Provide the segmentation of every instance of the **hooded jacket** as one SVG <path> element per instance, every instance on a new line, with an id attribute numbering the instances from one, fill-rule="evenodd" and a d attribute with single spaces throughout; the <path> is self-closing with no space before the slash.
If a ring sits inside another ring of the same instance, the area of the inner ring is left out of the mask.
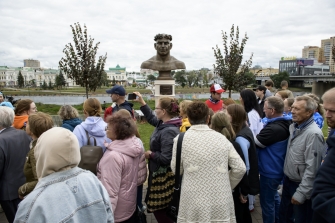
<path id="1" fill-rule="evenodd" d="M 138 172 L 140 158 L 143 153 L 143 148 L 139 139 L 135 136 L 124 140 L 115 140 L 109 144 L 105 153 L 99 163 L 97 170 L 97 175 L 106 189 L 107 189 L 114 213 L 115 222 L 121 222 L 130 218 L 135 211 L 136 207 Z"/>
<path id="2" fill-rule="evenodd" d="M 63 120 L 63 122 L 62 127 L 67 129 L 71 131 L 72 133 L 74 129 L 77 125 L 78 125 L 82 123 L 82 120 L 78 118 L 75 118 L 71 119 L 67 119 Z"/>
<path id="3" fill-rule="evenodd" d="M 25 129 L 26 125 L 28 121 L 28 117 L 30 116 L 26 115 L 22 115 L 20 116 L 15 116 L 14 118 L 13 127 L 17 129 Z"/>
<path id="4" fill-rule="evenodd" d="M 114 222 L 107 191 L 96 177 L 90 172 L 77 167 L 80 161 L 80 150 L 78 142 L 74 134 L 68 130 L 60 127 L 54 127 L 41 135 L 37 141 L 35 148 L 36 171 L 39 181 L 35 188 L 20 204 L 15 217 L 15 223 L 29 222 L 33 223 L 38 222 Z"/>
<path id="5" fill-rule="evenodd" d="M 102 147 L 103 151 L 107 150 L 104 144 L 105 140 L 108 143 L 112 141 L 106 137 L 105 127 L 107 126 L 107 122 L 106 124 L 101 117 L 89 116 L 81 124 L 76 126 L 73 132 L 76 136 L 78 140 L 80 149 L 83 145 L 87 145 L 87 137 L 85 131 L 86 130 L 90 136 L 92 136 L 96 139 L 97 145 L 95 146 L 98 146 Z M 90 140 L 91 145 L 94 145 L 94 139 L 91 137 Z"/>

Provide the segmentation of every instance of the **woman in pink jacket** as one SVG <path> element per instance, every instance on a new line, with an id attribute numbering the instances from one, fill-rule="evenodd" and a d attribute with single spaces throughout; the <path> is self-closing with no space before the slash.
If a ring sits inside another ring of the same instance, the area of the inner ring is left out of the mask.
<path id="1" fill-rule="evenodd" d="M 107 190 L 111 201 L 115 222 L 135 222 L 137 210 L 136 205 L 138 178 L 139 163 L 143 152 L 143 146 L 141 140 L 136 137 L 136 123 L 122 112 L 118 112 L 113 114 L 109 120 L 106 129 L 106 134 L 112 141 L 107 147 L 106 151 L 98 166 L 98 177 Z"/>

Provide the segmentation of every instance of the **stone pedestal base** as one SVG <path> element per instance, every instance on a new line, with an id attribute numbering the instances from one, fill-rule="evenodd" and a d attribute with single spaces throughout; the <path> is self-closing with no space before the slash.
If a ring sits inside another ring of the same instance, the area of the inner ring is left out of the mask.
<path id="1" fill-rule="evenodd" d="M 154 82 L 155 88 L 155 105 L 157 106 L 159 99 L 163 97 L 175 97 L 175 80 L 157 80 Z"/>

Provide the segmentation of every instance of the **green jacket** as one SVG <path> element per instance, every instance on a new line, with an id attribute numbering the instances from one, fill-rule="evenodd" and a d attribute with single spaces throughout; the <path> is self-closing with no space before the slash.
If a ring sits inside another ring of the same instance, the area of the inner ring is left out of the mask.
<path id="1" fill-rule="evenodd" d="M 18 191 L 19 195 L 23 197 L 27 196 L 30 192 L 34 190 L 35 187 L 38 182 L 38 180 L 36 172 L 36 161 L 34 155 L 34 150 L 37 140 L 33 140 L 30 146 L 31 148 L 27 155 L 27 159 L 25 164 L 24 167 L 24 174 L 26 178 L 26 183 L 21 186 Z"/>

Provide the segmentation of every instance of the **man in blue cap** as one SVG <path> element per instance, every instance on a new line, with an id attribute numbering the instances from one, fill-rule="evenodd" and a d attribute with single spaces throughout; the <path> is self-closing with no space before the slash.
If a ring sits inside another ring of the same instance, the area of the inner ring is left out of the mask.
<path id="1" fill-rule="evenodd" d="M 105 110 L 104 117 L 105 122 L 107 117 L 108 116 L 112 115 L 112 113 L 116 112 L 121 109 L 125 109 L 129 111 L 132 117 L 134 118 L 133 104 L 125 100 L 126 91 L 125 90 L 123 86 L 119 85 L 115 85 L 114 87 L 108 90 L 106 90 L 106 93 L 111 95 L 111 97 L 113 104 Z"/>

